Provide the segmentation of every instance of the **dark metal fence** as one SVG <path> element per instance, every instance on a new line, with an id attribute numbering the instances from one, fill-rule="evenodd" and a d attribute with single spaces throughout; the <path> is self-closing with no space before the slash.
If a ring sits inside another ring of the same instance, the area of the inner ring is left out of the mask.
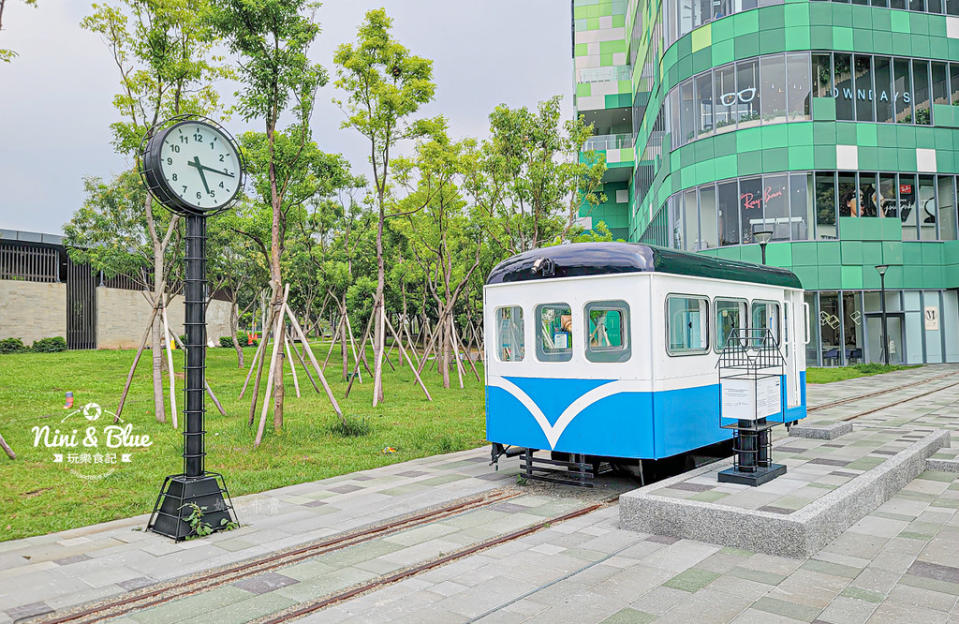
<path id="1" fill-rule="evenodd" d="M 4 242 L 0 242 L 0 279 L 7 279 L 40 282 L 56 282 L 60 281 L 61 250 L 51 247 L 44 247 Z"/>

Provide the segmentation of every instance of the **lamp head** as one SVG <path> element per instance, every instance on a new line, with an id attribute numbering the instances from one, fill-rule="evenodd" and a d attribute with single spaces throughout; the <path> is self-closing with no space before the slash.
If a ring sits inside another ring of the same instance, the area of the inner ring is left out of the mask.
<path id="1" fill-rule="evenodd" d="M 760 230 L 753 233 L 754 238 L 759 244 L 764 246 L 769 243 L 773 235 L 773 231 L 769 230 Z"/>
<path id="2" fill-rule="evenodd" d="M 875 268 L 881 276 L 885 276 L 884 275 L 889 267 L 889 265 L 884 264 L 882 265 L 876 265 Z"/>

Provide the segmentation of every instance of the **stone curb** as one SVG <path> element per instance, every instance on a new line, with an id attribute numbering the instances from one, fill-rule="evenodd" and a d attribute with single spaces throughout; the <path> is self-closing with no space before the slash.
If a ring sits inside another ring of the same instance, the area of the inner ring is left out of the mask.
<path id="1" fill-rule="evenodd" d="M 959 460 L 929 458 L 926 461 L 927 470 L 946 472 L 954 472 L 959 473 Z"/>
<path id="2" fill-rule="evenodd" d="M 795 437 L 826 440 L 833 440 L 854 430 L 851 422 L 840 421 L 835 423 L 820 425 L 818 426 L 805 424 L 792 426 L 789 431 L 789 437 Z"/>
<path id="3" fill-rule="evenodd" d="M 927 458 L 943 447 L 949 447 L 949 431 L 935 430 L 874 468 L 865 472 L 801 509 L 787 515 L 739 508 L 719 504 L 656 496 L 655 490 L 731 465 L 731 460 L 726 460 L 623 494 L 619 500 L 621 528 L 630 530 L 697 540 L 783 556 L 802 558 L 811 556 L 860 519 L 878 507 L 925 470 Z"/>

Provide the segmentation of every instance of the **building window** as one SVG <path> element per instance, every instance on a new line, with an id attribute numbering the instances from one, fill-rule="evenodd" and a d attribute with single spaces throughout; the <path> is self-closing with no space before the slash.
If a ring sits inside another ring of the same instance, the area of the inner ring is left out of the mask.
<path id="1" fill-rule="evenodd" d="M 722 351 L 725 346 L 730 335 L 731 331 L 746 328 L 747 306 L 746 300 L 726 299 L 716 298 L 714 302 L 716 319 L 715 320 L 716 333 L 714 347 L 717 352 Z"/>
<path id="2" fill-rule="evenodd" d="M 589 361 L 596 362 L 625 362 L 630 358 L 631 350 L 629 339 L 629 305 L 624 301 L 589 302 L 585 308 L 587 327 L 586 356 Z"/>
<path id="3" fill-rule="evenodd" d="M 856 55 L 854 59 L 854 69 L 856 116 L 857 121 L 875 121 L 873 108 L 874 100 L 872 56 Z"/>
<path id="4" fill-rule="evenodd" d="M 760 61 L 759 75 L 761 76 L 762 110 L 762 117 L 763 123 L 780 123 L 786 121 L 787 109 L 786 84 L 787 80 L 785 59 L 784 55 L 761 56 Z"/>
<path id="5" fill-rule="evenodd" d="M 729 245 L 739 244 L 739 213 L 738 209 L 739 203 L 738 197 L 737 182 L 735 181 L 720 183 L 718 187 L 718 201 L 720 245 L 724 246 Z"/>
<path id="6" fill-rule="evenodd" d="M 704 353 L 708 350 L 707 338 L 708 334 L 708 301 L 705 297 L 670 295 L 667 299 L 667 352 L 671 355 L 686 355 Z"/>
<path id="7" fill-rule="evenodd" d="M 758 178 L 740 179 L 739 197 L 740 201 L 742 243 L 745 244 L 754 242 L 754 233 L 763 229 L 763 206 L 762 179 Z"/>
<path id="8" fill-rule="evenodd" d="M 929 125 L 931 121 L 930 105 L 929 70 L 929 61 L 913 60 L 912 64 L 913 68 L 913 86 L 915 117 L 915 123 L 922 125 Z"/>
<path id="9" fill-rule="evenodd" d="M 537 305 L 536 314 L 539 329 L 536 344 L 537 358 L 542 361 L 569 361 L 572 356 L 572 315 L 570 306 L 564 303 Z"/>
<path id="10" fill-rule="evenodd" d="M 811 90 L 809 66 L 809 56 L 805 53 L 791 53 L 786 56 L 788 87 L 788 114 L 789 120 L 811 120 Z"/>
<path id="11" fill-rule="evenodd" d="M 733 94 L 724 94 L 723 104 L 734 108 L 739 128 L 756 126 L 760 124 L 760 113 L 761 95 L 759 91 L 759 64 L 757 59 L 740 62 L 736 65 L 737 83 L 737 92 Z"/>
<path id="12" fill-rule="evenodd" d="M 695 248 L 699 250 L 718 246 L 717 225 L 716 190 L 714 184 L 710 184 L 700 188 L 700 235 Z"/>
<path id="13" fill-rule="evenodd" d="M 935 185 L 934 181 L 935 177 L 931 175 L 919 175 L 919 207 L 918 211 L 919 231 L 919 240 L 938 240 L 937 232 L 938 214 L 936 199 Z"/>
<path id="14" fill-rule="evenodd" d="M 812 179 L 812 175 L 803 173 L 789 173 L 790 187 L 790 196 L 789 200 L 791 213 L 790 226 L 791 240 L 807 240 L 812 238 L 814 219 Z"/>
<path id="15" fill-rule="evenodd" d="M 912 111 L 911 107 L 912 95 L 911 81 L 909 68 L 910 64 L 908 60 L 904 59 L 894 59 L 893 65 L 894 69 L 893 98 L 895 106 L 895 114 L 897 123 L 913 123 Z"/>
<path id="16" fill-rule="evenodd" d="M 887 57 L 876 57 L 874 60 L 875 72 L 875 92 L 874 96 L 876 101 L 876 121 L 883 123 L 893 123 L 895 120 L 893 112 L 893 104 L 894 94 L 892 98 L 889 94 L 894 93 L 892 87 L 891 60 Z"/>
<path id="17" fill-rule="evenodd" d="M 525 358 L 525 348 L 523 314 L 522 308 L 518 306 L 498 307 L 495 313 L 497 321 L 497 351 L 499 359 L 504 362 L 521 361 Z"/>

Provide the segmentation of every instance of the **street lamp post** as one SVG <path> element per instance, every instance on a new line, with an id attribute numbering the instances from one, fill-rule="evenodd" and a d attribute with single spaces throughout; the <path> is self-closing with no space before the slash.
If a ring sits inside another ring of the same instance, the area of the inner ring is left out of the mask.
<path id="1" fill-rule="evenodd" d="M 887 332 L 887 319 L 885 295 L 884 277 L 889 265 L 876 265 L 875 268 L 880 275 L 881 285 L 881 317 L 883 349 L 883 363 L 888 366 L 889 364 L 889 346 Z"/>
<path id="2" fill-rule="evenodd" d="M 759 244 L 761 248 L 762 265 L 766 265 L 766 248 L 773 235 L 773 231 L 769 230 L 761 230 L 753 233 L 754 238 Z"/>

